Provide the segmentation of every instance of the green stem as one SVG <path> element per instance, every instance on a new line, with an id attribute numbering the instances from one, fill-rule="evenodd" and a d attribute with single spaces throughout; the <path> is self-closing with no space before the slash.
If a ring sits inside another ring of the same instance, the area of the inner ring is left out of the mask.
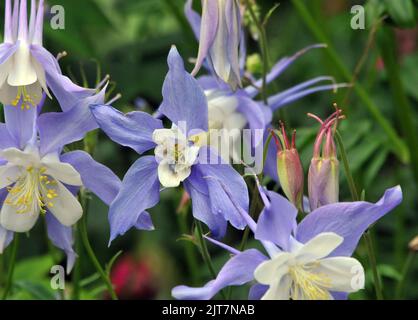
<path id="1" fill-rule="evenodd" d="M 262 84 L 261 93 L 263 101 L 267 105 L 268 101 L 267 84 L 267 76 L 269 69 L 269 56 L 268 51 L 267 36 L 265 30 L 261 21 L 257 17 L 249 0 L 245 0 L 246 7 L 252 19 L 256 26 L 260 39 L 260 48 L 262 56 L 263 64 Z"/>
<path id="2" fill-rule="evenodd" d="M 340 134 L 337 129 L 335 135 L 338 146 L 338 149 L 340 153 L 340 155 L 343 161 L 344 168 L 348 183 L 350 191 L 353 201 L 359 201 L 359 196 L 352 174 L 350 170 L 347 154 L 344 146 L 342 138 Z"/>
<path id="3" fill-rule="evenodd" d="M 384 115 L 381 112 L 378 107 L 373 101 L 363 86 L 356 82 L 353 88 L 375 121 L 379 124 L 386 134 L 391 143 L 391 148 L 399 159 L 404 163 L 409 163 L 410 159 L 409 151 L 406 145 L 398 135 Z M 294 6 L 302 19 L 318 41 L 325 43 L 329 46 L 325 51 L 328 56 L 330 62 L 332 62 L 335 68 L 347 82 L 351 83 L 353 81 L 353 77 L 351 73 L 344 64 L 323 31 L 319 26 L 319 22 L 314 19 L 304 3 L 300 0 L 292 0 Z"/>
<path id="4" fill-rule="evenodd" d="M 72 300 L 80 300 L 80 292 L 81 270 L 81 258 L 82 248 L 81 237 L 80 233 L 79 228 L 77 229 L 75 242 L 76 250 L 76 251 L 79 256 L 75 263 L 73 274 L 73 278 L 72 281 L 73 285 Z"/>
<path id="5" fill-rule="evenodd" d="M 403 268 L 401 278 L 397 285 L 395 298 L 397 299 L 397 300 L 402 298 L 406 280 L 411 267 L 413 262 L 416 255 L 416 251 L 410 251 L 406 261 Z"/>
<path id="6" fill-rule="evenodd" d="M 369 260 L 370 265 L 372 270 L 374 280 L 376 295 L 378 300 L 383 300 L 381 281 L 377 266 L 376 258 L 374 250 L 373 242 L 370 234 L 370 230 L 365 232 L 364 236 L 366 243 Z M 336 129 L 336 138 L 341 157 L 343 161 L 345 173 L 346 175 L 353 201 L 358 201 L 360 200 L 358 192 L 350 169 L 346 151 L 341 137 L 338 131 Z"/>
<path id="7" fill-rule="evenodd" d="M 200 221 L 195 220 L 197 228 L 197 234 L 200 247 L 202 256 L 204 261 L 207 266 L 210 273 L 213 278 L 216 278 L 217 275 L 213 266 L 209 252 L 205 241 L 203 235 L 203 229 L 202 225 Z"/>
<path id="8" fill-rule="evenodd" d="M 214 280 L 217 276 L 217 275 L 213 266 L 209 251 L 207 247 L 206 242 L 203 236 L 203 228 L 201 222 L 197 220 L 195 220 L 196 225 L 197 235 L 201 251 L 202 256 L 204 261 L 207 266 L 210 273 Z M 226 296 L 222 290 L 221 293 L 222 297 L 226 300 Z"/>
<path id="9" fill-rule="evenodd" d="M 86 218 L 86 214 L 84 214 L 79 224 L 80 232 L 82 241 L 86 251 L 91 261 L 100 275 L 107 288 L 110 295 L 113 300 L 118 300 L 118 299 L 111 282 L 108 276 L 102 267 L 96 256 L 92 247 L 91 246 L 88 236 Z"/>
<path id="10" fill-rule="evenodd" d="M 198 284 L 199 274 L 199 269 L 194 249 L 193 248 L 193 244 L 189 242 L 184 242 L 184 249 L 186 261 L 190 272 L 193 283 L 196 285 Z M 186 234 L 188 233 L 187 226 L 187 208 L 186 208 L 177 214 L 179 227 L 180 229 L 181 234 Z"/>
<path id="11" fill-rule="evenodd" d="M 411 105 L 401 80 L 399 62 L 397 57 L 395 36 L 393 30 L 389 27 L 385 27 L 380 31 L 379 38 L 380 51 L 388 74 L 388 79 L 396 108 L 399 125 L 403 132 L 411 155 L 411 164 L 415 179 L 415 183 L 418 183 L 418 133 L 415 127 L 414 122 L 415 116 Z"/>
<path id="12" fill-rule="evenodd" d="M 13 242 L 11 250 L 11 254 L 10 258 L 8 274 L 6 283 L 2 298 L 2 300 L 6 300 L 7 298 L 13 283 L 13 276 L 15 268 L 17 254 L 19 243 L 19 234 L 15 233 Z"/>
<path id="13" fill-rule="evenodd" d="M 383 294 L 380 276 L 378 271 L 375 253 L 372 238 L 370 232 L 370 230 L 369 230 L 365 232 L 364 236 L 366 243 L 369 259 L 373 275 L 376 294 L 377 300 L 382 300 L 384 299 Z"/>

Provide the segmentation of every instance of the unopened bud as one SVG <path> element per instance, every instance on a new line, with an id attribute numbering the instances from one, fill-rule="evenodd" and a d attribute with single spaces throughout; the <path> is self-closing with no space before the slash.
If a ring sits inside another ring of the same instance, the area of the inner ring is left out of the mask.
<path id="1" fill-rule="evenodd" d="M 308 184 L 309 200 L 312 211 L 320 207 L 329 204 L 339 202 L 339 163 L 337 156 L 336 148 L 333 135 L 334 135 L 334 126 L 338 120 L 343 118 L 341 115 L 341 110 L 338 110 L 325 121 L 323 121 L 310 113 L 309 116 L 314 118 L 320 122 L 321 126 L 315 142 L 313 158 L 312 158 L 309 170 L 308 179 Z"/>
<path id="2" fill-rule="evenodd" d="M 299 211 L 303 212 L 303 201 L 304 179 L 303 167 L 295 144 L 296 136 L 296 131 L 293 132 L 292 141 L 289 141 L 283 124 L 281 124 L 281 134 L 272 133 L 278 149 L 277 156 L 277 169 L 278 175 L 283 191 L 287 197 L 295 206 Z"/>
<path id="3" fill-rule="evenodd" d="M 418 252 L 418 236 L 417 236 L 409 242 L 409 248 L 411 251 Z"/>

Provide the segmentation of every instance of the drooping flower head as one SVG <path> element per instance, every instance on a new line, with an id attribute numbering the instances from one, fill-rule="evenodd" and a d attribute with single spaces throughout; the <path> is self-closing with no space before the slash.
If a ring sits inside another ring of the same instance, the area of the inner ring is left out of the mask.
<path id="1" fill-rule="evenodd" d="M 324 121 L 323 121 L 316 116 L 311 114 L 307 114 L 321 123 L 321 126 L 315 141 L 313 155 L 310 166 L 308 180 L 309 198 L 311 209 L 311 211 L 323 205 L 339 202 L 339 164 L 336 147 L 334 139 L 334 134 L 338 120 L 345 118 L 341 113 L 341 110 L 337 109 L 337 111 Z"/>
<path id="2" fill-rule="evenodd" d="M 245 210 L 240 210 L 254 234 L 256 239 L 260 241 L 268 256 L 255 249 L 251 249 L 241 252 L 215 240 L 208 238 L 213 243 L 230 252 L 233 256 L 223 267 L 216 278 L 200 288 L 193 288 L 185 286 L 178 286 L 172 290 L 172 295 L 178 299 L 209 300 L 225 287 L 241 285 L 256 280 L 249 293 L 249 299 L 284 300 L 315 300 L 346 299 L 349 293 L 364 289 L 364 270 L 359 261 L 351 257 L 362 235 L 370 225 L 399 205 L 402 199 L 402 192 L 399 186 L 386 191 L 381 200 L 376 203 L 360 202 L 330 204 L 313 211 L 298 224 L 296 220 L 297 210 L 288 200 L 276 193 L 260 189 L 265 206 L 256 225 Z"/>
<path id="3" fill-rule="evenodd" d="M 30 17 L 28 23 L 27 6 L 27 0 L 15 0 L 12 10 L 12 0 L 5 0 L 5 16 L 4 41 L 0 46 L 0 102 L 6 106 L 20 107 L 22 109 L 29 109 L 37 107 L 45 94 L 51 97 L 50 88 L 59 101 L 63 110 L 69 109 L 76 100 L 84 98 L 93 94 L 95 90 L 84 89 L 74 84 L 66 77 L 62 75 L 57 61 L 43 46 L 43 34 L 44 0 L 39 0 L 38 7 L 36 0 L 31 0 Z"/>
<path id="4" fill-rule="evenodd" d="M 238 0 L 202 0 L 202 19 L 198 15 L 194 15 L 195 22 L 200 21 L 200 25 L 194 28 L 195 33 L 199 35 L 199 51 L 195 67 L 192 73 L 195 76 L 206 60 L 217 76 L 230 86 L 234 90 L 241 85 L 241 77 L 239 63 L 240 43 L 242 30 L 240 9 Z M 192 0 L 189 0 L 186 4 L 186 8 L 189 8 L 186 14 L 191 11 Z"/>
<path id="5" fill-rule="evenodd" d="M 111 203 L 120 189 L 120 180 L 110 169 L 94 161 L 90 155 L 82 151 L 75 151 L 63 153 L 64 146 L 72 142 L 82 139 L 87 132 L 92 129 L 90 120 L 82 110 L 89 110 L 88 106 L 92 103 L 104 103 L 104 89 L 97 94 L 84 99 L 75 107 L 69 111 L 57 113 L 44 113 L 38 117 L 36 112 L 31 123 L 28 117 L 6 117 L 6 123 L 0 123 L 0 192 L 2 196 L 0 215 L 0 253 L 9 244 L 15 232 L 22 233 L 30 231 L 41 216 L 45 217 L 47 224 L 48 234 L 52 242 L 67 253 L 67 273 L 72 269 L 76 255 L 72 248 L 73 240 L 71 227 L 82 217 L 83 210 L 76 196 L 78 190 L 82 187 L 86 188 L 93 192 L 107 204 Z M 21 120 L 25 119 L 26 133 L 22 135 Z M 12 109 L 20 115 L 27 114 L 18 109 Z"/>
<path id="6" fill-rule="evenodd" d="M 192 199 L 193 213 L 195 218 L 205 223 L 216 237 L 224 236 L 228 220 L 235 228 L 245 229 L 245 222 L 217 182 L 207 177 L 216 177 L 227 183 L 231 189 L 236 190 L 236 201 L 243 207 L 248 208 L 249 197 L 247 187 L 243 179 L 230 165 L 223 162 L 217 153 L 205 144 L 209 121 L 207 100 L 202 89 L 194 78 L 185 70 L 183 61 L 176 48 L 172 47 L 168 56 L 169 71 L 162 86 L 163 100 L 158 112 L 172 122 L 171 128 L 164 128 L 162 121 L 146 113 L 138 111 L 125 115 L 110 107 L 97 105 L 91 107 L 93 115 L 102 129 L 113 141 L 133 149 L 140 154 L 154 149 L 154 155 L 144 156 L 138 159 L 126 173 L 121 190 L 110 208 L 109 218 L 111 227 L 111 242 L 117 235 L 122 235 L 132 227 L 148 230 L 154 228 L 147 210 L 155 206 L 159 201 L 160 188 L 178 187 L 181 183 Z"/>

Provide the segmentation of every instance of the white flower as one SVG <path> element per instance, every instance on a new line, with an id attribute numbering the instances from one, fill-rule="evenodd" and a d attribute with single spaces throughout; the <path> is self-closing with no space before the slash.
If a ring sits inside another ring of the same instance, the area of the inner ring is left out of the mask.
<path id="1" fill-rule="evenodd" d="M 79 173 L 69 164 L 60 162 L 57 154 L 50 154 L 41 158 L 37 149 L 30 146 L 24 151 L 14 148 L 5 149 L 0 154 L 0 158 L 7 160 L 6 164 L 0 167 L 0 188 L 7 187 L 8 193 L 0 212 L 0 225 L 8 230 L 16 232 L 27 232 L 33 227 L 41 213 L 45 214 L 47 209 L 65 226 L 70 226 L 76 223 L 82 215 L 82 208 L 76 198 L 64 185 L 81 186 L 82 182 Z"/>
<path id="2" fill-rule="evenodd" d="M 284 252 L 280 253 L 272 259 L 261 264 L 255 271 L 254 276 L 259 283 L 270 286 L 268 290 L 265 294 L 262 299 L 267 300 L 326 300 L 333 299 L 331 292 L 344 292 L 348 293 L 358 291 L 364 287 L 364 270 L 359 261 L 350 257 L 327 257 L 343 242 L 343 238 L 334 233 L 321 233 L 305 244 L 296 243 L 290 252 Z"/>
<path id="3" fill-rule="evenodd" d="M 214 90 L 204 91 L 208 101 L 208 109 L 209 127 L 210 133 L 209 138 L 211 147 L 216 150 L 226 162 L 230 158 L 239 160 L 241 152 L 241 144 L 242 130 L 247 126 L 247 120 L 242 113 L 237 112 L 238 104 L 238 100 L 236 97 L 228 95 L 220 91 Z"/>
<path id="4" fill-rule="evenodd" d="M 12 19 L 11 5 L 11 1 L 6 1 L 5 35 L 4 40 L 3 51 L 8 50 L 10 55 L 0 66 L 0 100 L 3 104 L 17 106 L 21 100 L 21 109 L 27 109 L 38 105 L 41 100 L 43 90 L 50 97 L 46 81 L 46 77 L 44 68 L 32 54 L 32 45 L 42 47 L 42 27 L 44 10 L 43 1 L 40 1 L 37 11 L 35 7 L 35 2 L 32 2 L 30 19 L 28 28 L 26 0 L 21 0 L 19 9 L 17 5 L 16 1 Z"/>
<path id="5" fill-rule="evenodd" d="M 153 140 L 157 145 L 155 152 L 156 157 L 159 162 L 158 173 L 159 180 L 162 186 L 167 187 L 178 187 L 191 173 L 191 169 L 197 158 L 200 147 L 195 145 L 190 141 L 186 137 L 174 124 L 172 129 L 158 129 L 153 132 Z"/>

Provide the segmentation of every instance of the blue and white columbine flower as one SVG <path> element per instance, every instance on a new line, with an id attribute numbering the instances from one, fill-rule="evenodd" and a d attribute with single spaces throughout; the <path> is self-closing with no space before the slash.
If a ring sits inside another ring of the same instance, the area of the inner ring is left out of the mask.
<path id="1" fill-rule="evenodd" d="M 5 18 L 4 41 L 0 46 L 0 102 L 4 105 L 6 110 L 16 106 L 22 109 L 33 109 L 37 107 L 45 94 L 51 97 L 49 88 L 58 100 L 63 111 L 69 110 L 77 100 L 93 95 L 95 90 L 82 88 L 76 85 L 67 77 L 63 76 L 57 61 L 42 45 L 44 9 L 44 0 L 39 0 L 39 4 L 36 9 L 36 0 L 31 1 L 30 19 L 28 25 L 27 8 L 27 0 L 15 0 L 13 8 L 10 0 L 5 0 Z"/>
<path id="2" fill-rule="evenodd" d="M 215 75 L 230 85 L 234 91 L 241 83 L 241 75 L 239 65 L 240 44 L 242 36 L 241 14 L 238 0 L 202 0 L 202 18 L 191 10 L 193 0 L 189 0 L 186 4 L 186 13 L 188 17 L 192 14 L 193 28 L 199 40 L 199 51 L 195 67 L 191 74 L 196 75 L 205 61 L 209 63 Z"/>
<path id="3" fill-rule="evenodd" d="M 118 177 L 108 168 L 94 161 L 90 155 L 82 151 L 77 151 L 62 153 L 64 145 L 82 139 L 87 131 L 91 130 L 91 121 L 75 118 L 73 109 L 66 112 L 56 113 L 45 113 L 25 123 L 27 133 L 23 135 L 19 117 L 12 117 L 6 118 L 6 123 L 0 123 L 0 191 L 2 202 L 0 214 L 0 254 L 12 239 L 14 232 L 23 233 L 31 230 L 41 214 L 46 217 L 48 235 L 52 242 L 67 253 L 67 272 L 71 271 L 76 255 L 72 248 L 73 240 L 71 227 L 82 217 L 83 210 L 75 195 L 81 187 L 89 189 L 107 204 L 111 203 L 120 189 L 121 183 Z M 75 110 L 88 110 L 89 103 L 103 103 L 104 95 L 104 89 L 96 95 L 82 100 Z"/>
<path id="4" fill-rule="evenodd" d="M 328 76 L 320 76 L 301 83 L 267 98 L 267 106 L 261 101 L 255 100 L 263 81 L 255 78 L 245 70 L 246 51 L 244 42 L 241 38 L 240 45 L 240 53 L 238 69 L 240 74 L 244 74 L 253 81 L 253 84 L 243 89 L 233 90 L 224 82 L 219 80 L 216 72 L 210 63 L 208 69 L 211 75 L 199 77 L 198 81 L 204 91 L 208 101 L 209 113 L 209 129 L 228 130 L 230 134 L 224 137 L 222 143 L 226 144 L 230 140 L 231 149 L 235 151 L 232 155 L 241 159 L 235 146 L 240 146 L 241 135 L 236 133 L 245 128 L 251 129 L 253 133 L 257 130 L 263 130 L 270 126 L 273 112 L 309 95 L 322 91 L 335 90 L 347 86 L 347 84 L 335 84 L 333 78 Z M 312 49 L 326 47 L 319 43 L 303 49 L 291 56 L 282 58 L 275 64 L 266 78 L 267 84 L 271 83 L 299 58 Z M 192 9 L 192 0 L 188 0 L 185 5 L 185 14 L 196 36 L 200 41 L 200 47 L 208 41 L 200 37 L 209 31 L 201 32 L 201 25 L 205 26 L 209 23 Z M 275 153 L 270 150 L 275 148 L 269 148 L 265 171 L 273 178 L 277 178 L 275 166 Z M 253 135 L 251 143 L 245 142 L 253 147 L 262 142 Z M 218 149 L 219 140 L 214 138 L 211 142 L 212 147 Z M 218 6 L 215 1 L 211 6 Z M 206 13 L 210 12 L 206 7 Z M 218 58 L 223 56 L 219 53 Z M 199 60 L 200 66 L 203 61 Z"/>
<path id="5" fill-rule="evenodd" d="M 208 146 L 200 144 L 201 138 L 208 129 L 208 109 L 206 97 L 195 79 L 185 70 L 183 60 L 174 46 L 168 56 L 169 71 L 163 84 L 163 101 L 158 113 L 165 116 L 173 123 L 172 129 L 165 129 L 161 121 L 144 112 L 132 112 L 125 115 L 110 107 L 97 105 L 92 107 L 92 112 L 102 130 L 115 142 L 131 148 L 140 154 L 154 149 L 154 155 L 140 157 L 126 173 L 121 190 L 110 208 L 109 218 L 111 229 L 111 242 L 117 235 L 122 235 L 132 227 L 143 229 L 152 229 L 153 225 L 146 210 L 155 206 L 159 201 L 160 188 L 174 187 L 182 183 L 192 200 L 193 216 L 207 225 L 216 237 L 224 235 L 228 220 L 235 228 L 242 229 L 247 225 L 216 180 L 206 177 L 214 177 L 223 181 L 236 192 L 235 200 L 244 208 L 248 208 L 249 197 L 247 187 L 242 177 L 229 164 L 221 164 L 221 160 Z"/>
<path id="6" fill-rule="evenodd" d="M 376 204 L 365 202 L 337 203 L 324 206 L 312 212 L 297 225 L 296 218 L 298 211 L 289 201 L 277 193 L 260 190 L 265 206 L 257 225 L 244 210 L 239 209 L 247 221 L 249 226 L 268 253 L 268 257 L 255 249 L 240 252 L 235 249 L 211 239 L 210 241 L 229 251 L 233 256 L 223 267 L 216 278 L 200 288 L 180 286 L 173 289 L 172 294 L 176 299 L 210 299 L 225 287 L 241 285 L 256 280 L 250 291 L 250 299 L 308 300 L 347 299 L 347 294 L 362 289 L 364 285 L 364 270 L 360 263 L 351 257 L 362 235 L 367 228 L 402 202 L 402 192 L 400 187 L 395 187 L 386 191 L 383 197 Z"/>

